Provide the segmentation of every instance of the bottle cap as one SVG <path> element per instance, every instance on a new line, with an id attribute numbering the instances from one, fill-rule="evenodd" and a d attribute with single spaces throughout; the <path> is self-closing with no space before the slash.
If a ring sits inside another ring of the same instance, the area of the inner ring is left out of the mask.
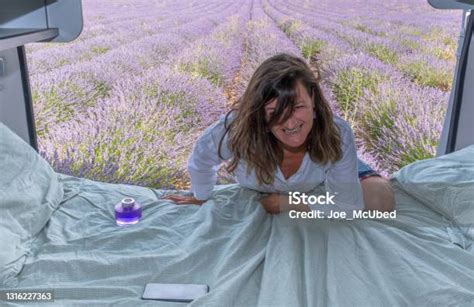
<path id="1" fill-rule="evenodd" d="M 122 199 L 121 203 L 123 208 L 128 209 L 133 208 L 133 207 L 135 204 L 135 200 L 132 198 L 126 198 Z"/>

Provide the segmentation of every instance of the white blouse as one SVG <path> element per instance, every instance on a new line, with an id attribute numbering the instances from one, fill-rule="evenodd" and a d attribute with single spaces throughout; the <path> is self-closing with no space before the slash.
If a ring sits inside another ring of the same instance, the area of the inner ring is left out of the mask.
<path id="1" fill-rule="evenodd" d="M 331 209 L 343 211 L 350 213 L 355 210 L 364 208 L 362 192 L 358 176 L 356 151 L 353 133 L 348 123 L 334 115 L 334 121 L 340 129 L 343 142 L 343 155 L 342 159 L 333 164 L 322 165 L 312 161 L 308 152 L 306 152 L 300 167 L 296 173 L 286 179 L 278 166 L 275 172 L 273 184 L 258 184 L 254 169 L 247 176 L 247 166 L 244 160 L 240 160 L 235 170 L 235 180 L 243 187 L 266 193 L 302 192 L 307 193 L 323 183 L 327 192 L 335 194 L 334 199 L 336 208 L 330 206 L 310 205 L 312 210 Z M 226 115 L 222 115 L 218 121 L 207 127 L 198 139 L 188 160 L 187 168 L 191 178 L 191 191 L 197 200 L 206 200 L 211 197 L 217 177 L 217 172 L 221 163 L 230 159 L 232 155 L 228 147 L 228 133 L 224 138 L 221 148 L 221 156 L 225 159 L 220 159 L 218 152 L 219 141 L 225 132 L 224 122 Z M 228 118 L 228 125 L 234 116 L 232 113 Z M 321 210 L 327 212 L 329 210 Z"/>

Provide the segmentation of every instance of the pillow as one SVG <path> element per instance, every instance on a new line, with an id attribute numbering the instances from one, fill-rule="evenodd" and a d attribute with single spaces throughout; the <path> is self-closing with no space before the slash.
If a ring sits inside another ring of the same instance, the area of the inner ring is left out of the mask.
<path id="1" fill-rule="evenodd" d="M 418 199 L 426 205 L 444 216 L 450 220 L 459 227 L 471 242 L 474 240 L 474 144 L 461 150 L 435 158 L 417 161 L 404 167 L 394 174 L 393 178 L 400 183 L 402 187 L 405 191 Z"/>
<path id="2" fill-rule="evenodd" d="M 0 213 L 0 283 L 4 284 L 7 278 L 17 273 L 21 268 L 34 238 L 46 224 L 53 212 L 58 206 L 63 196 L 62 184 L 58 181 L 58 176 L 49 165 L 33 148 L 0 122 Z"/>

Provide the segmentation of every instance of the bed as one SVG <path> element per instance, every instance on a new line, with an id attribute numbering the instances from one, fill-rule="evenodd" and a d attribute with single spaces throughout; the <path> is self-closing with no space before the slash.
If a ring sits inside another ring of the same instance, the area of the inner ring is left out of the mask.
<path id="1" fill-rule="evenodd" d="M 296 222 L 284 214 L 268 215 L 258 203 L 259 193 L 233 184 L 216 186 L 213 198 L 201 206 L 172 204 L 159 198 L 167 193 L 186 193 L 186 191 L 169 191 L 128 185 L 103 183 L 56 173 L 34 150 L 0 122 L 0 204 L 2 212 L 0 216 L 0 282 L 2 290 L 54 289 L 55 300 L 41 305 L 136 306 L 178 306 L 178 303 L 140 300 L 146 282 L 209 284 L 209 294 L 192 302 L 191 306 L 388 306 L 413 305 L 431 306 L 468 305 L 474 303 L 474 193 L 474 146 L 439 158 L 415 162 L 398 171 L 391 180 L 396 196 L 397 219 L 388 220 L 301 220 Z M 143 216 L 138 224 L 121 228 L 115 224 L 113 206 L 124 197 L 134 197 L 143 207 Z M 10 307 L 17 303 L 3 301 Z"/>

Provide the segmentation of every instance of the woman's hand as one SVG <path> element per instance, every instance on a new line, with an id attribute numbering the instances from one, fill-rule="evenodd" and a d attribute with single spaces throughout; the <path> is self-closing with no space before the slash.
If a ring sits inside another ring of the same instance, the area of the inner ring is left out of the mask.
<path id="1" fill-rule="evenodd" d="M 264 197 L 259 200 L 266 211 L 268 213 L 273 214 L 277 214 L 281 212 L 286 210 L 286 205 L 288 202 L 288 196 L 274 193 Z"/>
<path id="2" fill-rule="evenodd" d="M 271 214 L 276 214 L 292 210 L 301 211 L 310 211 L 310 208 L 306 205 L 289 205 L 289 196 L 286 194 L 280 194 L 272 193 L 269 195 L 264 197 L 259 200 L 266 211 Z"/>
<path id="3" fill-rule="evenodd" d="M 185 196 L 177 194 L 171 194 L 161 197 L 161 199 L 167 199 L 172 201 L 178 204 L 191 204 L 200 205 L 204 203 L 206 201 L 202 200 L 198 200 L 196 199 L 192 196 Z"/>

